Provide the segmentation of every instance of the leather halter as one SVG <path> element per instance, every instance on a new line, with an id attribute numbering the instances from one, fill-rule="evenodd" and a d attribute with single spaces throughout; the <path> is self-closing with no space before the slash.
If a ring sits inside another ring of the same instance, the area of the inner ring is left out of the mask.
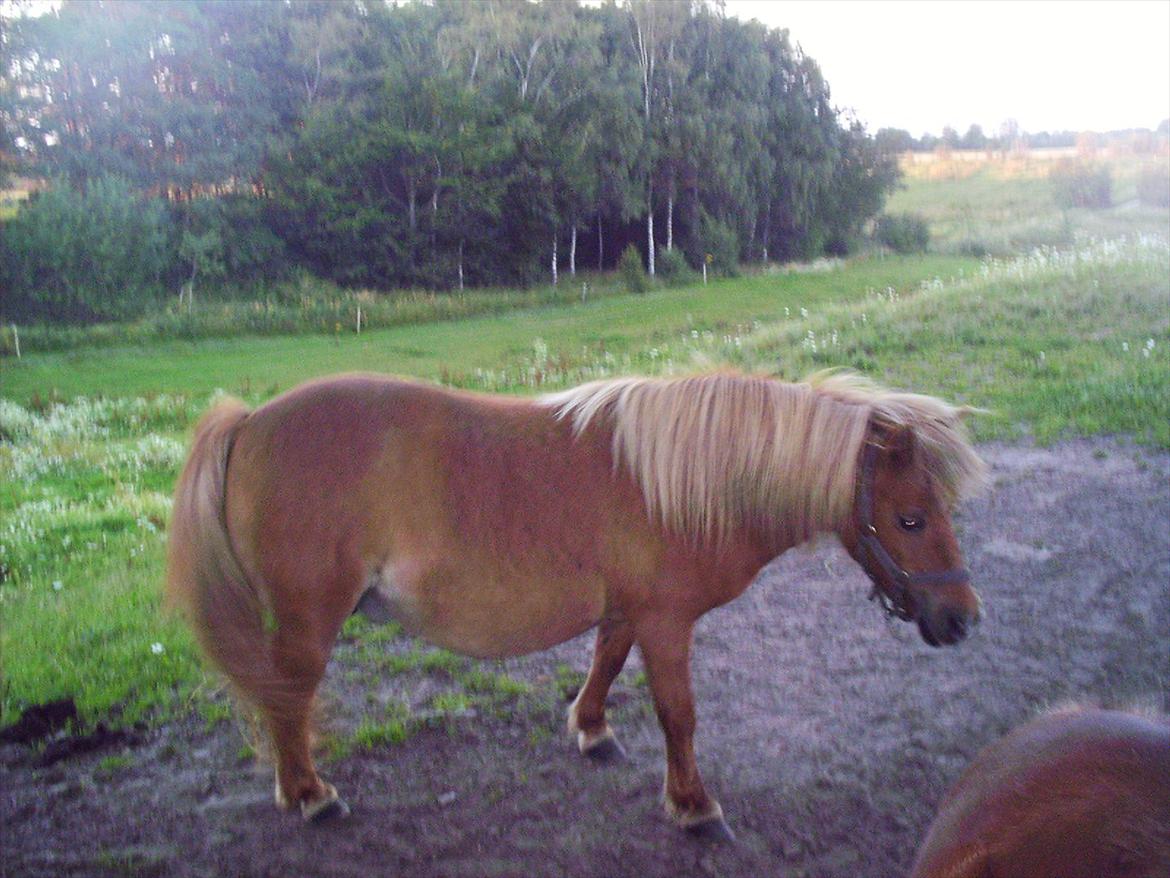
<path id="1" fill-rule="evenodd" d="M 914 620 L 914 615 L 908 608 L 908 589 L 917 586 L 937 586 L 968 583 L 970 579 L 970 572 L 964 568 L 954 568 L 939 572 L 911 573 L 900 567 L 879 540 L 874 517 L 874 481 L 879 446 L 867 444 L 864 453 L 858 500 L 860 519 L 859 543 L 872 564 L 884 573 L 885 582 L 875 573 L 870 563 L 861 565 L 873 584 L 869 599 L 878 601 L 887 615 L 906 621 Z"/>

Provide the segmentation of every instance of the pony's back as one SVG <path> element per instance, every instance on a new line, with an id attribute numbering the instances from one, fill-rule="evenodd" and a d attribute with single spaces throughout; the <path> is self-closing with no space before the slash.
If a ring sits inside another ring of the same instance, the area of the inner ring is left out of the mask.
<path id="1" fill-rule="evenodd" d="M 981 751 L 946 797 L 918 853 L 911 878 L 1117 878 L 1164 878 L 1170 874 L 1170 723 L 1115 711 L 1075 709 L 1045 715 L 1023 726 Z"/>

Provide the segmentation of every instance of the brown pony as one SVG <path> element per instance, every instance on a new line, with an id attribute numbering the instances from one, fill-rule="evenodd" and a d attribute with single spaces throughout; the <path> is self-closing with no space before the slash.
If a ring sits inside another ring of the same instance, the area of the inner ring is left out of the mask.
<path id="1" fill-rule="evenodd" d="M 982 750 L 945 798 L 918 853 L 911 878 L 1163 878 L 1170 875 L 1170 722 L 1114 711 L 1074 709 L 1039 717 Z"/>
<path id="2" fill-rule="evenodd" d="M 820 532 L 834 532 L 868 573 L 886 610 L 916 624 L 930 645 L 956 643 L 980 619 L 980 602 L 965 573 L 950 521 L 949 508 L 983 473 L 960 424 L 962 411 L 928 397 L 884 391 L 849 375 L 821 375 L 802 385 L 728 372 L 676 379 L 629 378 L 598 382 L 535 400 L 480 395 L 374 375 L 345 375 L 304 384 L 251 412 L 237 401 L 219 402 L 200 422 L 176 491 L 168 558 L 169 596 L 184 608 L 204 650 L 259 712 L 276 753 L 276 801 L 313 819 L 347 812 L 334 789 L 319 778 L 310 755 L 308 716 L 341 623 L 358 608 L 393 617 L 412 633 L 474 657 L 506 657 L 541 650 L 598 626 L 593 666 L 568 715 L 581 753 L 602 757 L 622 754 L 604 715 L 605 696 L 635 642 L 642 652 L 667 751 L 665 808 L 679 825 L 700 834 L 730 838 L 720 807 L 701 782 L 693 748 L 695 716 L 689 673 L 692 628 L 699 616 L 739 595 L 769 560 Z"/>

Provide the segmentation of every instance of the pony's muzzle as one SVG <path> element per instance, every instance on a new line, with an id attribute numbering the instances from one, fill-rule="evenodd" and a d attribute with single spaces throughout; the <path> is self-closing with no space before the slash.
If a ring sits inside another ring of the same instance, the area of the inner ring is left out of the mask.
<path id="1" fill-rule="evenodd" d="M 935 607 L 921 613 L 917 620 L 921 636 L 926 643 L 934 647 L 957 644 L 968 637 L 982 620 L 982 606 L 977 604 L 973 610 L 953 607 Z"/>

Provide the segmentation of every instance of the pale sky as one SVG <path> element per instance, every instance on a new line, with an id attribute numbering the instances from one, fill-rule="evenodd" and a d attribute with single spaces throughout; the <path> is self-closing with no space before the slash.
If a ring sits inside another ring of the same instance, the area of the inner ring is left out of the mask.
<path id="1" fill-rule="evenodd" d="M 1015 118 L 1023 131 L 1092 130 L 1101 131 L 1137 127 L 1153 129 L 1170 115 L 1170 0 L 875 0 L 726 0 L 727 15 L 790 29 L 790 38 L 820 65 L 837 107 L 853 109 L 871 132 L 883 127 L 903 128 L 916 137 L 926 132 L 938 135 L 947 124 L 963 134 L 972 123 L 980 124 L 988 135 L 995 134 L 1006 119 Z"/>

